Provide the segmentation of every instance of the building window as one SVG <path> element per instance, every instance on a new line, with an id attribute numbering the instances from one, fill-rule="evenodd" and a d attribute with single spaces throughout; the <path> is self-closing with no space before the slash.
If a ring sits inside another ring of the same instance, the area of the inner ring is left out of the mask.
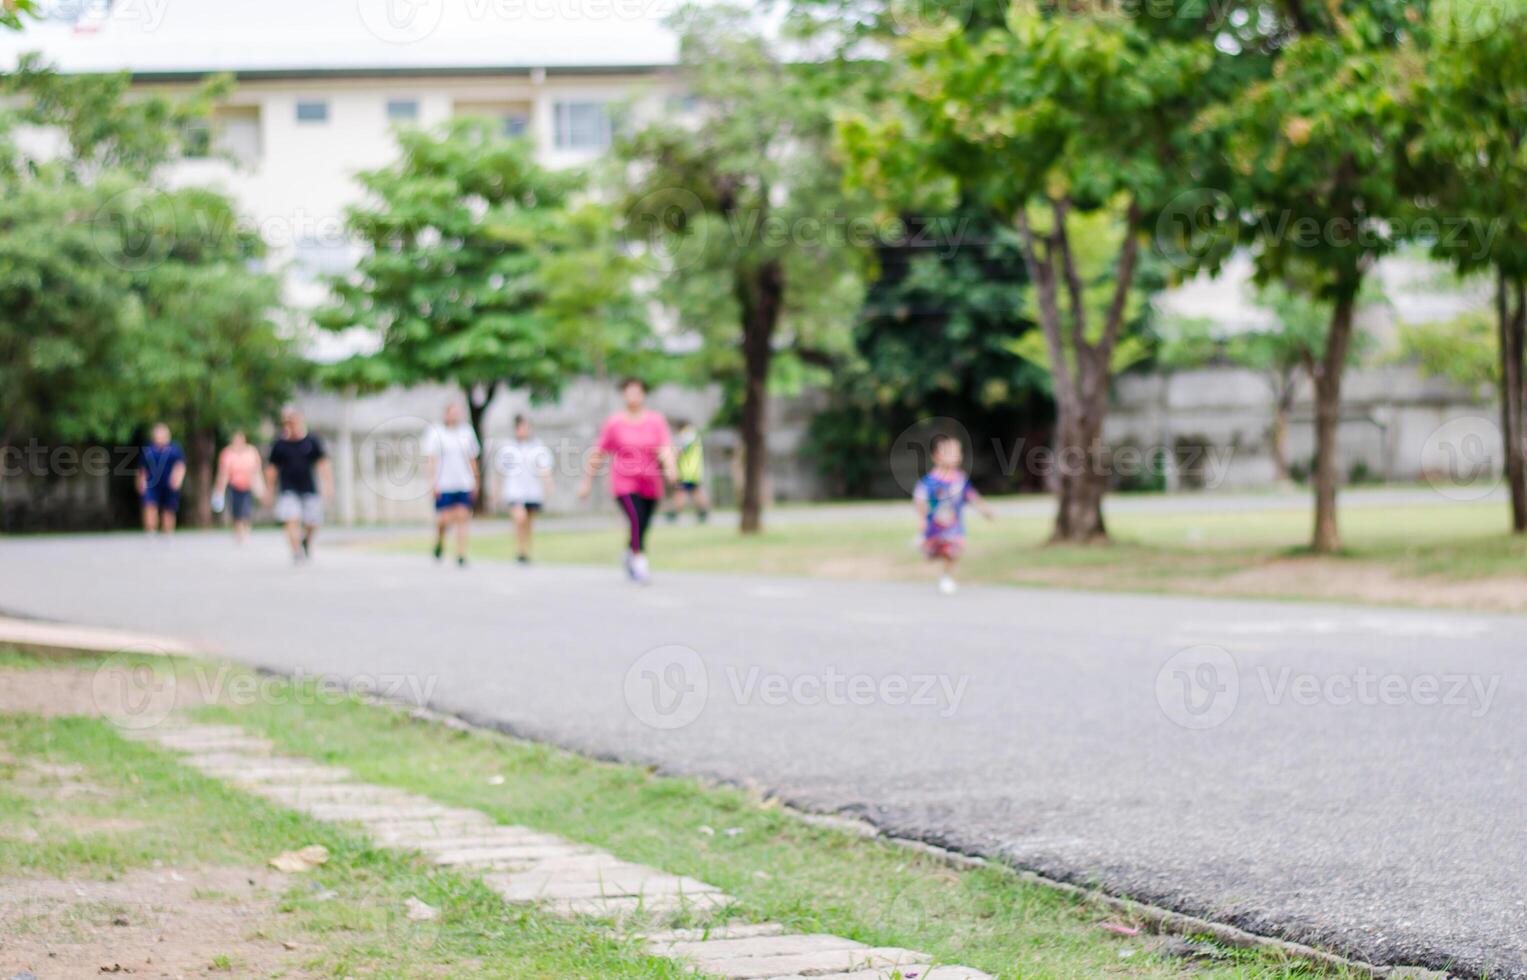
<path id="1" fill-rule="evenodd" d="M 502 116 L 502 134 L 507 137 L 514 138 L 523 136 L 527 133 L 529 126 L 529 120 L 527 116 L 517 113 L 512 113 Z"/>
<path id="2" fill-rule="evenodd" d="M 419 115 L 419 102 L 415 99 L 388 99 L 386 105 L 386 118 L 392 122 L 412 122 L 417 120 Z"/>
<path id="3" fill-rule="evenodd" d="M 591 150 L 603 150 L 610 146 L 612 138 L 612 128 L 611 117 L 606 103 L 595 101 L 569 101 L 555 103 L 554 110 L 555 131 L 554 142 L 557 149 Z"/>
<path id="4" fill-rule="evenodd" d="M 329 119 L 329 105 L 327 101 L 321 100 L 304 100 L 296 102 L 296 122 L 301 123 L 327 123 Z"/>
<path id="5" fill-rule="evenodd" d="M 258 163 L 261 155 L 261 121 L 258 107 L 250 106 L 230 107 L 219 107 L 215 115 L 213 147 L 218 154 L 230 157 L 241 166 L 252 167 Z"/>

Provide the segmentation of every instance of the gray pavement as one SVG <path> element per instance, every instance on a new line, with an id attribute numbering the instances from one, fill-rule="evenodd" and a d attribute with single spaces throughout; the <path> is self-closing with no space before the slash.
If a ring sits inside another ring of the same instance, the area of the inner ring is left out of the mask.
<path id="1" fill-rule="evenodd" d="M 949 599 L 924 586 L 662 573 L 661 527 L 654 542 L 658 584 L 640 590 L 609 570 L 480 563 L 465 571 L 414 557 L 328 549 L 309 567 L 292 568 L 276 538 L 263 534 L 242 550 L 219 534 L 155 541 L 124 535 L 0 541 L 0 611 L 167 634 L 246 663 L 355 678 L 504 729 L 592 753 L 765 787 L 802 806 L 862 816 L 893 832 L 991 856 L 1060 878 L 1373 960 L 1450 969 L 1462 975 L 1527 978 L 1527 618 L 972 587 Z"/>

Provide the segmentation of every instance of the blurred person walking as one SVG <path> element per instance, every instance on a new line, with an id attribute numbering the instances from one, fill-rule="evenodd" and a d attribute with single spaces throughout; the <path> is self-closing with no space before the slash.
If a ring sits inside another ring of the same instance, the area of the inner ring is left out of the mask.
<path id="1" fill-rule="evenodd" d="M 700 524 L 706 523 L 710 506 L 707 493 L 703 485 L 704 477 L 704 451 L 699 428 L 686 420 L 677 420 L 675 428 L 677 483 L 667 515 L 669 523 L 675 523 L 692 500 Z"/>
<path id="2" fill-rule="evenodd" d="M 213 510 L 228 513 L 236 541 L 240 545 L 248 539 L 252 525 L 253 507 L 256 494 L 264 496 L 263 481 L 261 477 L 262 459 L 258 449 L 249 442 L 243 429 L 232 432 L 229 443 L 219 454 L 213 494 Z"/>
<path id="3" fill-rule="evenodd" d="M 266 482 L 267 504 L 275 492 L 275 516 L 284 526 L 294 562 L 299 564 L 311 558 L 314 539 L 322 522 L 324 501 L 333 495 L 332 474 L 327 456 L 320 440 L 307 431 L 302 416 L 294 406 L 285 406 L 281 412 L 281 432 L 267 454 Z"/>
<path id="4" fill-rule="evenodd" d="M 186 473 L 186 457 L 179 444 L 172 441 L 169 427 L 163 421 L 154 425 L 151 431 L 150 443 L 141 449 L 136 479 L 136 487 L 140 497 L 143 530 L 147 533 L 172 534 L 176 527 L 181 491 Z"/>
<path id="5" fill-rule="evenodd" d="M 420 448 L 428 459 L 431 485 L 434 493 L 436 532 L 433 555 L 437 562 L 443 559 L 446 534 L 451 527 L 455 528 L 457 566 L 465 568 L 467 561 L 468 536 L 473 506 L 480 483 L 479 459 L 481 450 L 479 442 L 471 426 L 464 424 L 460 405 L 452 401 L 444 409 L 443 424 L 429 426 Z"/>
<path id="6" fill-rule="evenodd" d="M 647 530 L 662 498 L 665 476 L 669 482 L 677 482 L 676 460 L 669 427 L 661 414 L 646 407 L 647 386 L 641 379 L 629 378 L 621 386 L 624 408 L 608 417 L 601 430 L 585 467 L 585 474 L 578 493 L 579 499 L 586 499 L 591 493 L 593 480 L 606 459 L 610 459 L 610 491 L 627 521 L 629 530 L 624 566 L 628 578 L 642 585 L 650 582 L 650 571 L 645 547 Z"/>
<path id="7" fill-rule="evenodd" d="M 523 415 L 516 415 L 514 422 L 514 438 L 496 453 L 494 461 L 495 469 L 500 477 L 500 500 L 508 510 L 515 525 L 517 560 L 520 564 L 529 564 L 530 558 L 534 518 L 542 510 L 545 499 L 552 491 L 553 456 L 549 448 L 534 435 L 530 421 Z"/>

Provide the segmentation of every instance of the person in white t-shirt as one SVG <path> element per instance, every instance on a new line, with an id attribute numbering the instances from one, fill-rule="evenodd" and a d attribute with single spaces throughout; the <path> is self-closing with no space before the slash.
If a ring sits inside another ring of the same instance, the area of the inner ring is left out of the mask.
<path id="1" fill-rule="evenodd" d="M 480 444 L 472 428 L 462 421 L 462 411 L 459 404 L 450 403 L 444 411 L 444 424 L 431 426 L 425 433 L 421 448 L 428 461 L 430 480 L 435 497 L 436 533 L 433 554 L 437 562 L 443 559 L 445 540 L 449 528 L 454 525 L 456 532 L 457 564 L 464 568 L 466 564 L 468 533 L 473 504 L 479 485 L 479 468 Z"/>
<path id="2" fill-rule="evenodd" d="M 517 561 L 522 564 L 529 564 L 534 516 L 542 509 L 544 501 L 552 486 L 553 455 L 545 444 L 533 436 L 531 424 L 523 414 L 515 417 L 514 440 L 500 448 L 495 455 L 495 467 L 500 477 L 500 498 L 511 514 L 516 529 Z"/>

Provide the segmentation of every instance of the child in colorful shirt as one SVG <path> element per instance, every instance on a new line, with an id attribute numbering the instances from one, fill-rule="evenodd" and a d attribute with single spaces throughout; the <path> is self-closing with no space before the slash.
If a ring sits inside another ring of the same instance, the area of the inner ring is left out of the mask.
<path id="1" fill-rule="evenodd" d="M 952 575 L 964 548 L 964 507 L 971 504 L 989 520 L 994 519 L 995 514 L 971 484 L 968 476 L 961 468 L 963 449 L 958 439 L 941 433 L 933 437 L 930 445 L 933 467 L 919 482 L 914 492 L 914 501 L 922 528 L 922 548 L 928 559 L 942 562 L 939 590 L 945 594 L 952 594 L 958 589 Z"/>

